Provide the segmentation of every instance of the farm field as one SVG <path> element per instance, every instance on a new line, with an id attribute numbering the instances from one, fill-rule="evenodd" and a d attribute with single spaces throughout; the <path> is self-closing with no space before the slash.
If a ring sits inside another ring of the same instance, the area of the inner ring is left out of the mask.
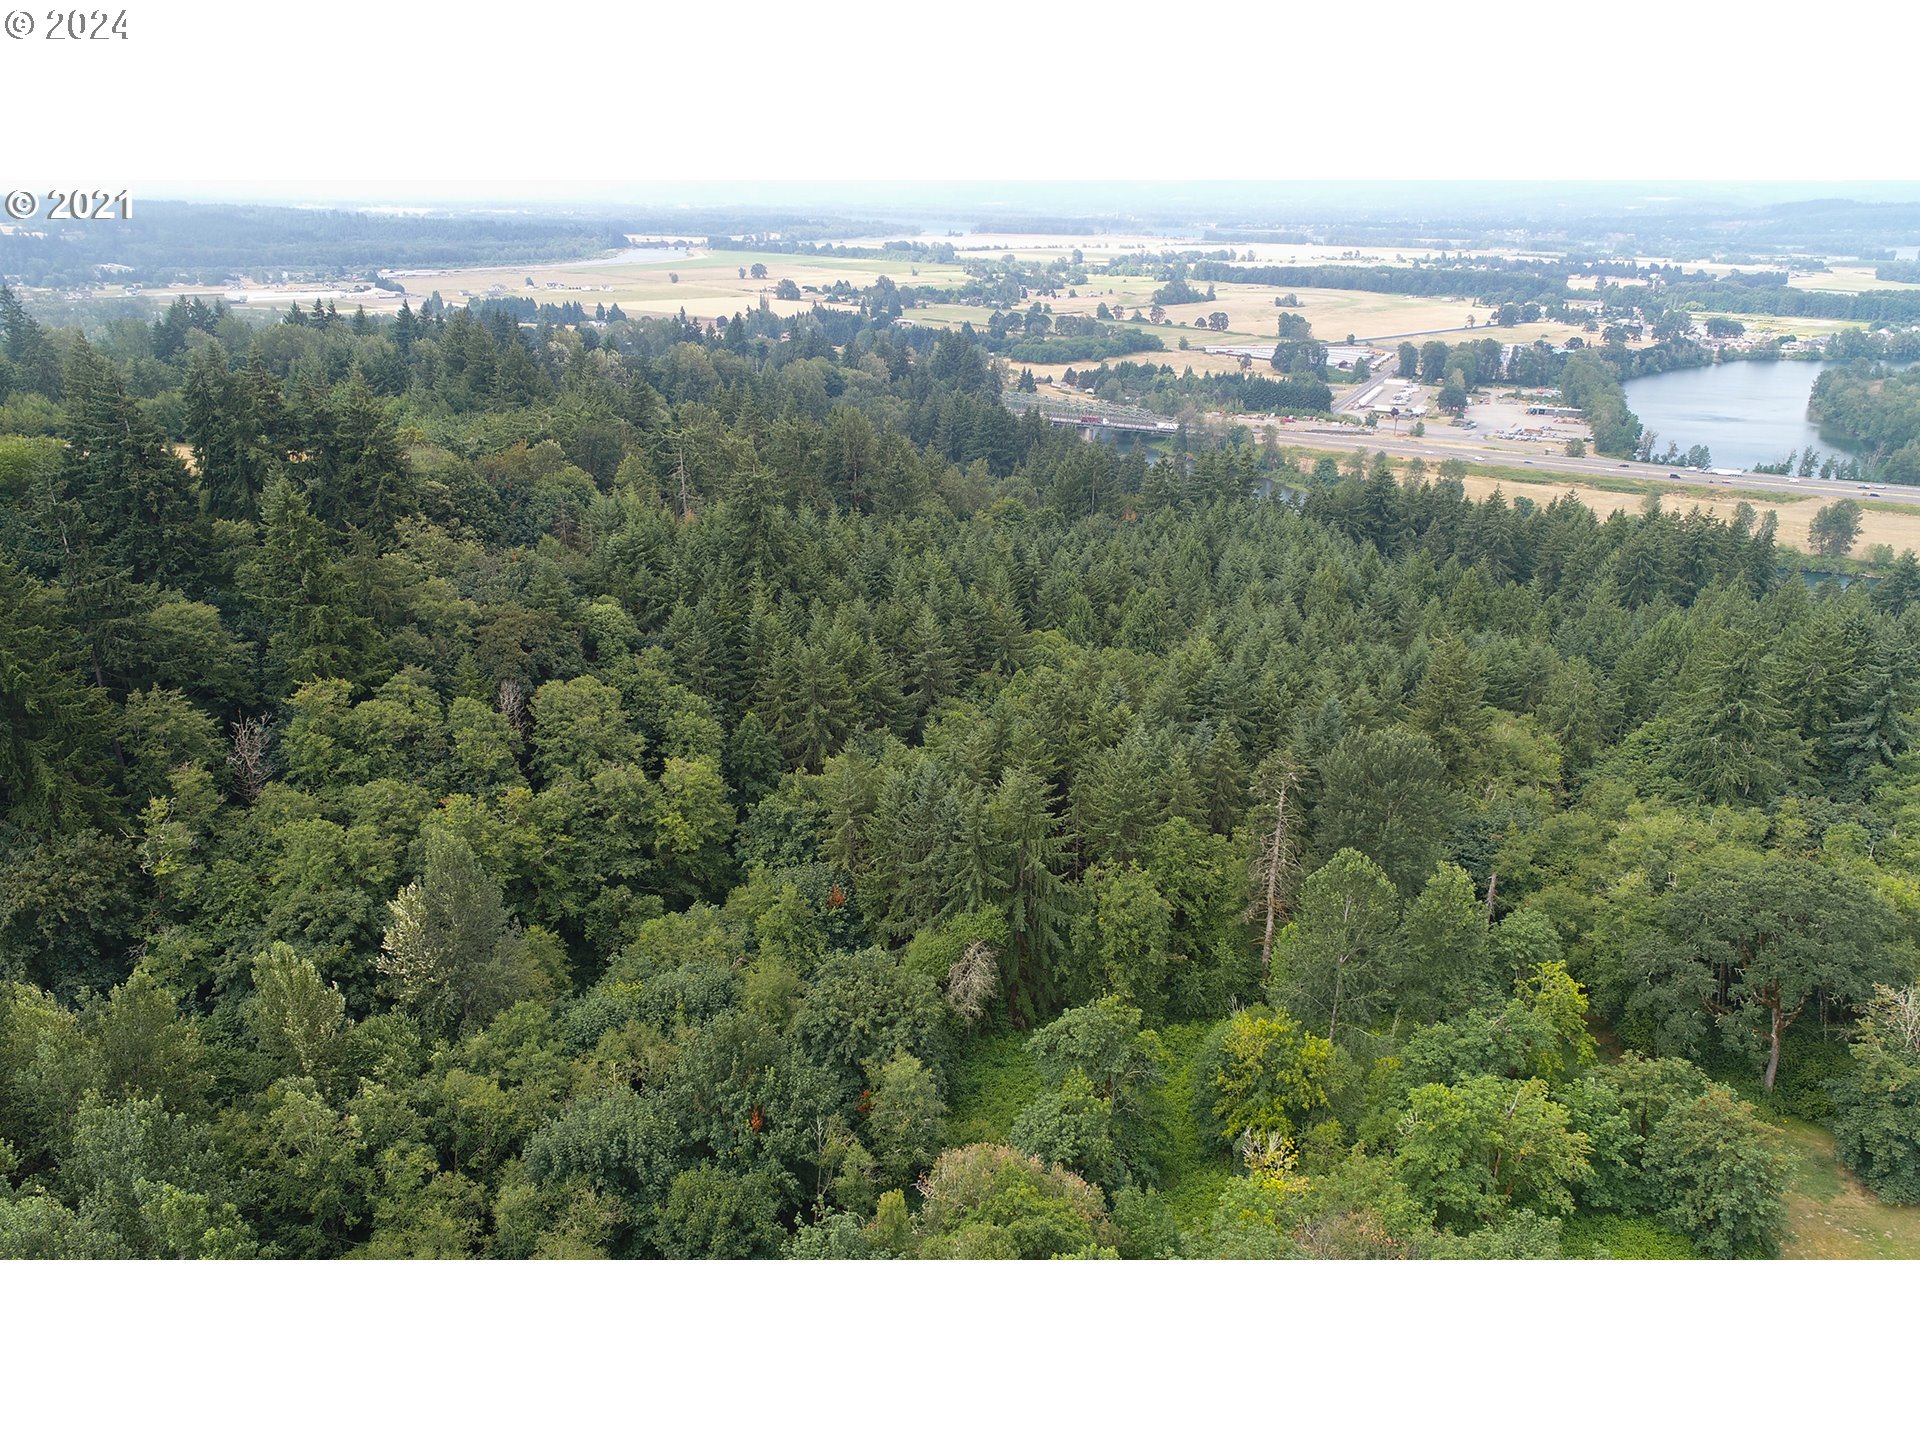
<path id="1" fill-rule="evenodd" d="M 258 310 L 329 299 L 344 310 L 362 306 L 371 314 L 393 313 L 404 299 L 416 304 L 437 291 L 449 303 L 512 295 L 552 304 L 613 305 L 633 314 L 687 314 L 710 321 L 762 304 L 783 315 L 805 312 L 838 280 L 862 289 L 884 274 L 903 286 L 956 284 L 966 278 L 964 264 L 741 251 L 708 251 L 692 237 L 635 236 L 635 240 L 682 242 L 693 251 L 643 248 L 590 260 L 393 272 L 404 294 L 353 283 L 246 286 L 187 284 L 145 291 L 157 302 L 195 295 Z M 1186 337 L 1195 350 L 1206 344 L 1258 345 L 1275 339 L 1276 300 L 1291 292 L 1318 339 L 1333 345 L 1354 339 L 1390 348 L 1401 339 L 1445 338 L 1449 343 L 1480 337 L 1482 313 L 1470 299 L 1217 282 L 1215 300 L 1168 307 L 1164 323 L 1151 327 L 1172 351 Z M 1159 280 L 1150 276 L 1105 276 L 1096 269 L 1110 261 L 1171 250 L 1228 249 L 1259 264 L 1395 265 L 1432 257 L 1440 252 L 1396 249 L 1342 250 L 1330 245 L 1212 244 L 1189 236 L 1020 232 L 914 235 L 915 243 L 954 246 L 963 262 L 1007 255 L 1042 264 L 1079 251 L 1095 271 L 1077 295 L 1046 298 L 1054 313 L 1093 316 L 1103 302 L 1119 318 L 1149 311 Z M 1811 291 L 1850 293 L 1920 287 L 1876 279 L 1870 266 L 1842 266 L 1826 273 L 1793 276 L 1791 285 Z M 1755 335 L 1823 336 L 1847 327 L 1848 321 L 1733 313 Z M 1485 331 L 1507 344 L 1563 343 L 1579 329 L 1553 321 Z M 936 325 L 983 324 L 989 310 L 976 306 L 932 305 L 909 312 L 912 322 Z M 1198 372 L 1215 372 L 1237 364 L 1190 355 L 1182 358 Z M 772 291 L 780 279 L 792 279 L 803 293 L 799 300 L 777 300 Z M 1218 310 L 1230 317 L 1224 332 L 1204 328 L 1205 317 Z M 767 265 L 765 281 L 739 275 L 756 263 Z M 874 247 L 893 237 L 874 235 L 846 243 Z M 1171 361 L 1147 352 L 1119 358 Z M 1731 267 L 1691 262 L 1692 267 L 1723 271 Z M 1591 277 L 1576 277 L 1575 289 L 1591 286 Z"/>
<path id="2" fill-rule="evenodd" d="M 1293 293 L 1300 303 L 1286 308 L 1306 317 L 1316 338 L 1330 344 L 1343 342 L 1349 334 L 1362 341 L 1439 332 L 1461 332 L 1452 338 L 1475 338 L 1466 331 L 1468 316 L 1484 320 L 1484 314 L 1468 301 L 1356 291 L 1317 289 L 1284 290 L 1271 285 L 1216 284 L 1214 300 L 1165 307 L 1169 323 L 1155 329 L 1173 343 L 1182 330 L 1193 336 L 1193 321 L 1220 310 L 1229 316 L 1227 332 L 1208 332 L 1207 344 L 1272 340 L 1277 337 L 1278 299 Z M 1152 277 L 1095 275 L 1077 297 L 1050 300 L 1055 313 L 1094 315 L 1101 303 L 1147 313 L 1160 282 Z M 1508 343 L 1529 343 L 1537 337 L 1564 339 L 1578 330 L 1565 324 L 1518 326 L 1488 332 Z"/>
<path id="3" fill-rule="evenodd" d="M 1117 277 L 1079 295 L 1048 300 L 1055 314 L 1096 315 L 1099 304 L 1125 308 L 1125 324 L 1159 336 L 1168 349 L 1162 352 L 1137 352 L 1117 359 L 1191 366 L 1202 374 L 1238 368 L 1237 357 L 1203 357 L 1201 347 L 1211 345 L 1270 345 L 1277 339 L 1275 296 L 1285 293 L 1266 287 L 1217 286 L 1215 302 L 1167 307 L 1168 321 L 1157 325 L 1145 319 L 1156 281 Z M 1419 297 L 1322 290 L 1300 290 L 1297 311 L 1308 319 L 1316 339 L 1338 346 L 1352 333 L 1358 341 L 1391 351 L 1403 337 L 1418 343 L 1440 337 L 1451 343 L 1492 336 L 1505 344 L 1531 344 L 1542 338 L 1558 345 L 1579 331 L 1559 323 L 1465 329 L 1464 317 L 1473 311 Z M 966 322 L 982 328 L 990 311 L 979 306 L 931 305 L 908 312 L 913 323 L 954 327 Z M 1191 322 L 1217 309 L 1229 314 L 1229 327 L 1225 332 L 1196 327 Z M 1191 351 L 1178 352 L 1181 338 L 1189 340 Z M 1135 308 L 1143 311 L 1141 321 L 1130 319 Z"/>
<path id="4" fill-rule="evenodd" d="M 823 289 L 841 279 L 862 288 L 884 274 L 902 286 L 958 284 L 966 278 L 962 266 L 900 259 L 849 259 L 724 250 L 679 257 L 662 251 L 659 259 L 581 261 L 541 266 L 496 267 L 408 273 L 397 276 L 410 295 L 422 298 L 438 290 L 445 300 L 519 294 L 548 303 L 614 304 L 635 313 L 726 313 L 758 306 L 764 292 L 771 308 L 784 315 L 810 308 L 817 296 L 787 302 L 773 298 L 773 285 L 787 277 L 803 289 Z M 1167 307 L 1167 323 L 1152 328 L 1173 348 L 1183 334 L 1194 343 L 1260 343 L 1276 338 L 1277 298 L 1294 292 L 1317 337 L 1329 343 L 1435 332 L 1466 332 L 1467 317 L 1478 313 L 1471 304 L 1423 297 L 1312 289 L 1287 292 L 1271 286 L 1220 284 L 1214 301 Z M 1104 302 L 1111 310 L 1148 311 L 1160 282 L 1150 276 L 1095 276 L 1076 295 L 1048 298 L 1054 313 L 1093 316 Z M 984 307 L 936 304 L 911 311 L 915 323 L 982 325 L 988 312 Z M 1493 333 L 1507 343 L 1529 343 L 1538 338 L 1562 340 L 1575 331 L 1564 324 L 1511 327 Z M 1052 259 L 1070 247 L 1100 258 L 1082 245 L 988 246 L 981 254 L 1013 253 L 1028 259 Z M 1228 331 L 1216 332 L 1193 325 L 1216 310 L 1229 315 Z M 765 263 L 767 280 L 740 279 L 739 268 Z"/>
<path id="5" fill-rule="evenodd" d="M 957 283 L 966 277 L 961 267 L 902 259 L 860 259 L 737 251 L 717 251 L 685 255 L 662 250 L 657 258 L 579 261 L 545 265 L 411 272 L 396 276 L 416 301 L 438 291 L 447 302 L 516 294 L 543 303 L 619 304 L 625 312 L 672 315 L 684 308 L 691 316 L 713 318 L 757 307 L 764 295 L 770 309 L 783 315 L 804 312 L 820 298 L 816 293 L 842 280 L 861 289 L 885 275 L 900 285 Z M 772 293 L 781 279 L 791 279 L 804 292 L 799 300 L 779 300 Z M 741 278 L 740 271 L 757 263 L 767 265 L 767 279 Z"/>
<path id="6" fill-rule="evenodd" d="M 1863 267 L 1837 267 L 1827 272 L 1792 276 L 1788 283 L 1793 288 L 1815 291 L 1858 293 L 1880 290 L 1920 290 L 1920 285 L 1907 282 L 1881 280 L 1875 276 L 1873 266 Z"/>
<path id="7" fill-rule="evenodd" d="M 332 303 L 344 316 L 361 306 L 371 315 L 390 315 L 398 311 L 404 295 L 350 282 L 333 285 L 307 282 L 265 286 L 238 286 L 183 283 L 178 285 L 145 287 L 139 294 L 156 307 L 172 304 L 175 300 L 197 297 L 207 302 L 223 301 L 243 313 L 263 312 L 272 315 L 283 313 L 290 306 Z"/>
<path id="8" fill-rule="evenodd" d="M 775 312 L 789 315 L 811 307 L 820 291 L 840 280 L 863 288 L 884 274 L 902 286 L 958 284 L 967 277 L 963 266 L 898 259 L 858 259 L 725 250 L 677 256 L 664 250 L 656 258 L 579 261 L 540 266 L 493 267 L 404 273 L 396 277 L 412 297 L 424 298 L 437 290 L 446 301 L 518 294 L 547 303 L 617 304 L 633 313 L 719 315 L 758 306 L 763 296 Z M 1276 339 L 1277 299 L 1292 292 L 1318 338 L 1328 343 L 1445 334 L 1451 340 L 1472 337 L 1467 317 L 1482 318 L 1466 300 L 1322 289 L 1286 290 L 1264 285 L 1218 284 L 1215 300 L 1168 307 L 1166 323 L 1153 327 L 1144 317 L 1161 282 L 1151 276 L 1094 276 L 1076 295 L 1047 298 L 1055 314 L 1094 316 L 1103 303 L 1114 313 L 1142 311 L 1142 321 L 1174 349 L 1184 335 L 1196 349 L 1205 344 L 1259 344 Z M 995 235 L 925 238 L 927 243 L 953 243 L 974 257 L 1012 253 L 1021 259 L 1045 261 L 1079 249 L 1093 265 L 1125 254 L 1194 242 L 1128 237 Z M 910 311 L 914 323 L 981 326 L 990 312 L 979 306 L 935 304 Z M 1505 343 L 1562 342 L 1576 330 L 1554 322 L 1489 331 Z M 1340 263 L 1326 247 L 1249 246 L 1269 263 Z M 774 299 L 773 286 L 788 277 L 804 291 L 799 301 Z M 1229 315 L 1224 333 L 1193 325 L 1217 310 Z M 1392 255 L 1365 255 L 1352 263 L 1387 263 L 1416 256 L 1395 251 Z M 739 269 L 765 263 L 767 280 L 741 279 Z M 1220 368 L 1195 358 L 1195 369 Z"/>
<path id="9" fill-rule="evenodd" d="M 362 305 L 372 314 L 393 313 L 403 300 L 417 304 L 437 291 L 447 303 L 516 296 L 551 304 L 614 305 L 632 314 L 687 314 L 710 320 L 766 304 L 779 315 L 804 312 L 837 280 L 864 289 L 884 274 L 900 285 L 953 285 L 967 279 L 964 265 L 899 259 L 862 259 L 747 251 L 707 251 L 694 242 L 691 253 L 667 248 L 641 249 L 589 260 L 393 272 L 404 293 L 347 285 L 248 286 L 243 301 L 230 286 L 190 284 L 148 291 L 158 301 L 196 294 L 265 309 L 329 298 L 344 309 Z M 1046 298 L 1054 313 L 1093 316 L 1103 303 L 1119 316 L 1138 311 L 1172 351 L 1183 336 L 1197 349 L 1204 344 L 1261 344 L 1276 339 L 1277 299 L 1293 293 L 1316 338 L 1335 345 L 1348 338 L 1392 346 L 1401 338 L 1445 337 L 1452 344 L 1478 335 L 1466 322 L 1485 318 L 1469 299 L 1220 283 L 1214 300 L 1168 307 L 1166 321 L 1154 327 L 1145 318 L 1160 281 L 1150 276 L 1107 276 L 1095 273 L 1077 295 Z M 967 260 L 1010 254 L 1034 263 L 1056 260 L 1078 249 L 1092 267 L 1130 255 L 1196 247 L 1191 238 L 986 233 L 914 237 L 923 244 L 953 244 Z M 1327 246 L 1251 244 L 1227 247 L 1267 264 L 1394 264 L 1425 258 L 1431 251 L 1343 252 Z M 1578 330 L 1561 323 L 1539 323 L 1487 331 L 1506 344 L 1563 343 Z M 985 324 L 985 307 L 935 304 L 910 311 L 912 322 L 933 325 Z M 779 300 L 772 291 L 780 279 L 792 279 L 803 292 L 799 300 Z M 1204 328 L 1205 317 L 1218 310 L 1230 317 L 1224 333 Z M 1195 370 L 1211 371 L 1235 364 L 1192 358 Z M 739 275 L 758 262 L 768 267 L 765 281 Z M 883 236 L 849 244 L 877 244 Z M 1798 328 L 1814 333 L 1814 321 Z"/>

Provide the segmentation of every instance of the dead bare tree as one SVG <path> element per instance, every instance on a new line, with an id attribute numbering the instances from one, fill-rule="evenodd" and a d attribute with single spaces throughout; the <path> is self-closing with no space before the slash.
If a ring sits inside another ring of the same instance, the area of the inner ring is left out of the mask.
<path id="1" fill-rule="evenodd" d="M 1920 986 L 1910 985 L 1898 990 L 1884 985 L 1875 985 L 1875 997 L 1866 1005 L 1866 1016 L 1876 1030 L 1891 1043 L 1920 1054 Z"/>
<path id="2" fill-rule="evenodd" d="M 254 717 L 244 717 L 233 723 L 227 763 L 235 778 L 236 787 L 243 802 L 249 806 L 256 803 L 274 769 L 270 751 L 270 731 L 264 720 Z"/>
<path id="3" fill-rule="evenodd" d="M 524 735 L 528 727 L 528 718 L 525 694 L 517 679 L 507 678 L 500 681 L 497 692 L 497 701 L 500 712 L 517 733 Z"/>
<path id="4" fill-rule="evenodd" d="M 1270 976 L 1271 957 L 1277 926 L 1288 913 L 1292 883 L 1298 868 L 1298 849 L 1293 818 L 1289 814 L 1289 802 L 1294 796 L 1300 777 L 1299 766 L 1290 754 L 1282 754 L 1264 765 L 1256 780 L 1256 794 L 1273 810 L 1273 825 L 1254 864 L 1254 889 L 1258 897 L 1245 918 L 1264 915 L 1264 932 L 1261 955 L 1261 973 L 1263 981 Z"/>
<path id="5" fill-rule="evenodd" d="M 683 521 L 692 515 L 689 477 L 686 462 L 684 436 L 676 433 L 675 440 L 676 465 L 675 466 L 681 517 Z"/>
<path id="6" fill-rule="evenodd" d="M 951 1007 L 969 1023 L 976 1021 L 985 1013 L 986 1006 L 997 990 L 999 950 L 985 940 L 974 940 L 951 965 L 947 981 L 947 998 Z"/>

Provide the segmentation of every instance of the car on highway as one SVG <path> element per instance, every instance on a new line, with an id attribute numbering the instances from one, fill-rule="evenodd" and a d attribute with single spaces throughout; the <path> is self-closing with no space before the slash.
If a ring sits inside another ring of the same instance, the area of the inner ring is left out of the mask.
<path id="1" fill-rule="evenodd" d="M 1667 478 L 1679 479 L 1682 477 L 1676 472 L 1669 472 Z"/>

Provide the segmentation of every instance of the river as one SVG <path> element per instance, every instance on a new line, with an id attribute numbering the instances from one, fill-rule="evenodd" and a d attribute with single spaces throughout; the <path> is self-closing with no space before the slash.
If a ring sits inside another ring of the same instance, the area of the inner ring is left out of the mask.
<path id="1" fill-rule="evenodd" d="M 1822 438 L 1816 426 L 1807 419 L 1807 405 L 1816 376 L 1829 367 L 1828 362 L 1786 361 L 1737 361 L 1634 378 L 1623 385 L 1628 405 L 1657 439 L 1658 451 L 1673 441 L 1684 450 L 1696 445 L 1708 446 L 1714 466 L 1748 469 L 1757 464 L 1772 464 L 1811 445 L 1823 454 L 1847 458 L 1851 452 Z"/>

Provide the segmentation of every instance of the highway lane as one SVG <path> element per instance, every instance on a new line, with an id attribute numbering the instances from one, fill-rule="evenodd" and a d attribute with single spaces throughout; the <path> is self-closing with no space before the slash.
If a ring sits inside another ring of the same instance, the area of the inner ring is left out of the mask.
<path id="1" fill-rule="evenodd" d="M 1266 424 L 1241 416 L 1221 415 L 1214 417 L 1228 424 L 1249 424 L 1256 432 L 1270 430 L 1278 443 L 1330 450 L 1383 451 L 1393 458 L 1423 458 L 1431 463 L 1452 459 L 1513 468 L 1539 468 L 1543 484 L 1553 475 L 1606 478 L 1775 493 L 1787 498 L 1848 498 L 1920 506 L 1920 495 L 1894 486 L 1866 487 L 1853 482 L 1812 478 L 1801 479 L 1744 472 L 1724 476 L 1665 465 L 1624 462 L 1606 457 L 1568 457 L 1525 442 L 1511 442 L 1472 432 L 1452 432 L 1442 438 L 1430 433 L 1418 439 L 1384 430 L 1358 431 L 1346 426 L 1317 426 L 1311 423 Z"/>
<path id="2" fill-rule="evenodd" d="M 1387 385 L 1390 377 L 1379 376 L 1349 390 L 1346 396 L 1336 401 L 1334 408 L 1336 413 L 1362 412 L 1365 405 L 1372 402 Z"/>

